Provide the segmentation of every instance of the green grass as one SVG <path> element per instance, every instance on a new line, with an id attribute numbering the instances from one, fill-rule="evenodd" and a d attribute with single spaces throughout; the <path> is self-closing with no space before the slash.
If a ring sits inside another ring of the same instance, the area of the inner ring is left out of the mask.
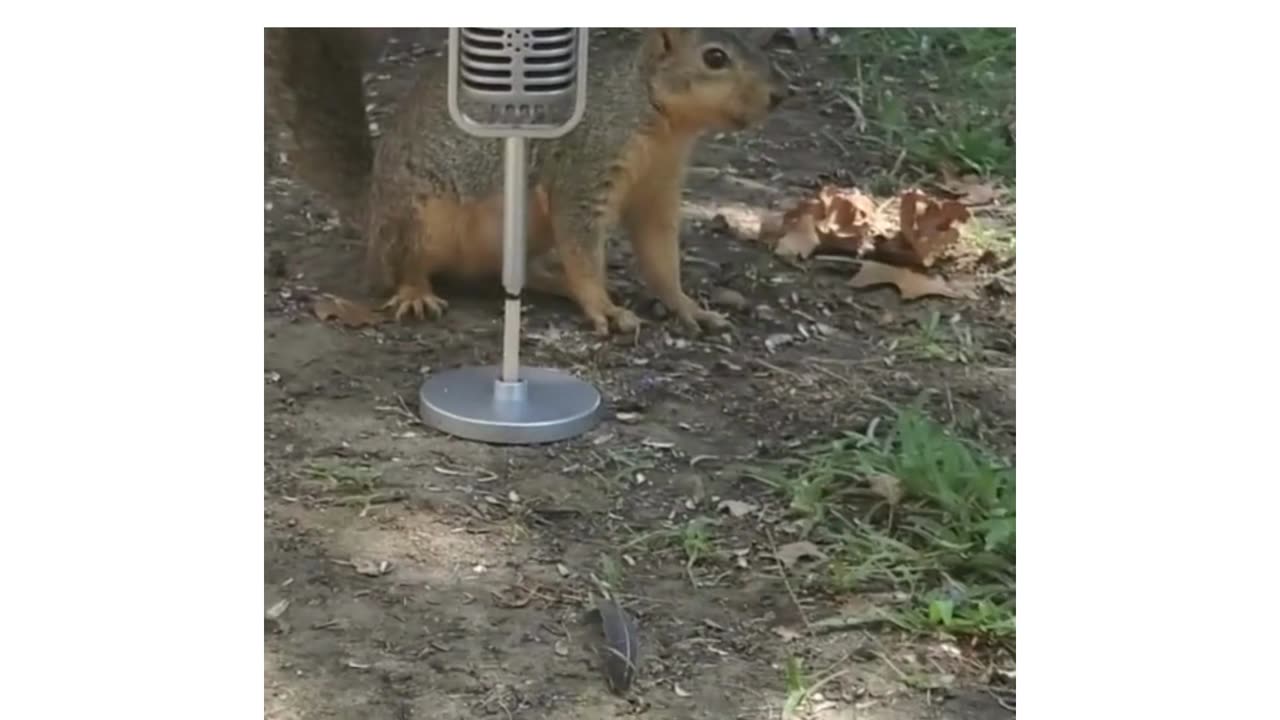
<path id="1" fill-rule="evenodd" d="M 939 311 L 933 311 L 924 318 L 917 321 L 918 328 L 915 334 L 894 340 L 890 350 L 900 350 L 912 357 L 924 360 L 936 360 L 966 364 L 970 361 L 975 344 L 971 329 L 958 321 L 944 321 Z"/>
<path id="2" fill-rule="evenodd" d="M 1006 637 L 1016 634 L 1016 486 L 1014 466 L 985 448 L 954 435 L 913 408 L 900 413 L 892 429 L 877 439 L 874 426 L 865 434 L 850 433 L 778 465 L 753 474 L 789 501 L 791 512 L 806 520 L 814 541 L 831 548 L 830 584 L 839 591 L 905 595 L 906 601 L 887 609 L 889 620 L 913 630 L 943 629 L 950 633 Z M 896 478 L 902 498 L 894 503 L 868 484 L 876 476 Z"/>
<path id="3" fill-rule="evenodd" d="M 958 171 L 999 176 L 1012 186 L 1016 179 L 1015 147 L 1012 126 L 1015 116 L 1016 37 L 1014 29 L 986 29 L 841 29 L 835 53 L 849 73 L 843 92 L 856 103 L 867 124 L 863 137 L 883 146 L 882 164 L 911 166 L 925 174 L 949 167 Z"/>

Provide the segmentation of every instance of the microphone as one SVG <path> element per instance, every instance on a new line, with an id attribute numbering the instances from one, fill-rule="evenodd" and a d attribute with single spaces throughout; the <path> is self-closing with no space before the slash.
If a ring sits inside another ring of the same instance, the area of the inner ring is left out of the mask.
<path id="1" fill-rule="evenodd" d="M 533 29 L 513 28 L 455 28 L 450 30 L 448 103 L 451 117 L 464 131 L 482 137 L 537 138 L 551 139 L 563 136 L 578 124 L 585 109 L 585 77 L 587 58 L 587 30 L 568 28 Z"/>
<path id="2" fill-rule="evenodd" d="M 586 110 L 587 28 L 449 28 L 447 105 L 452 120 L 465 132 L 478 137 L 503 139 L 504 167 L 503 196 L 503 285 L 506 292 L 502 360 L 496 381 L 490 368 L 462 368 L 430 377 L 420 389 L 421 414 L 427 424 L 465 438 L 500 443 L 552 442 L 585 432 L 599 421 L 602 398 L 592 385 L 551 369 L 519 367 L 521 296 L 525 280 L 528 187 L 527 140 L 561 138 L 577 126 Z"/>
<path id="3" fill-rule="evenodd" d="M 520 298 L 525 276 L 527 215 L 527 139 L 552 139 L 565 135 L 579 123 L 585 110 L 585 73 L 587 54 L 587 28 L 451 28 L 449 39 L 449 70 L 448 103 L 451 118 L 466 132 L 481 137 L 504 138 L 504 185 L 503 284 L 507 294 L 502 371 L 502 379 L 509 383 L 518 381 Z"/>

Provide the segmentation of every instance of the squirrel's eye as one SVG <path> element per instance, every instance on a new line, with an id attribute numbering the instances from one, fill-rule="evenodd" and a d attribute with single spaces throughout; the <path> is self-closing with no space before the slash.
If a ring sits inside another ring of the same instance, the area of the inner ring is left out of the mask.
<path id="1" fill-rule="evenodd" d="M 729 64 L 729 58 L 725 51 L 719 48 L 709 48 L 703 54 L 703 60 L 705 64 L 709 69 L 716 70 L 722 69 Z"/>

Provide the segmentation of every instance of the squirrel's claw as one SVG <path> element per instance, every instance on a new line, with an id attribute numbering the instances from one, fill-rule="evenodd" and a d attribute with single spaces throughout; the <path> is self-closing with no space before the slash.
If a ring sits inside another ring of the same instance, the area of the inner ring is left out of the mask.
<path id="1" fill-rule="evenodd" d="M 413 287 L 403 287 L 383 305 L 383 309 L 389 309 L 394 311 L 395 321 L 401 321 L 406 315 L 423 320 L 429 315 L 434 318 L 440 319 L 448 307 L 448 302 L 426 289 Z"/>

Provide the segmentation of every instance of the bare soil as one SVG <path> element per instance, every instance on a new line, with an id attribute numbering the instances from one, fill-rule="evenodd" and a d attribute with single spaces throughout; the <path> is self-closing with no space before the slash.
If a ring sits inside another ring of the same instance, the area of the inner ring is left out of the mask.
<path id="1" fill-rule="evenodd" d="M 975 301 L 899 301 L 893 290 L 851 291 L 847 263 L 790 265 L 724 230 L 713 218 L 727 208 L 774 207 L 830 178 L 856 183 L 864 168 L 856 139 L 834 142 L 822 130 L 851 124 L 824 96 L 822 55 L 792 54 L 782 59 L 803 92 L 756 132 L 707 138 L 697 155 L 686 195 L 684 284 L 695 298 L 728 302 L 735 332 L 692 339 L 659 313 L 632 272 L 625 242 L 612 243 L 611 282 L 618 299 L 650 321 L 637 337 L 599 340 L 570 303 L 528 294 L 524 359 L 570 371 L 596 384 L 610 403 L 610 417 L 587 436 L 553 446 L 509 448 L 462 442 L 424 427 L 415 419 L 417 387 L 426 373 L 499 359 L 501 315 L 498 293 L 444 286 L 452 307 L 442 320 L 350 329 L 316 319 L 310 305 L 322 291 L 365 300 L 360 240 L 338 229 L 325 202 L 285 176 L 268 148 L 265 248 L 265 605 L 288 608 L 265 624 L 266 718 L 454 719 L 467 718 L 602 718 L 637 713 L 656 718 L 777 718 L 786 696 L 783 663 L 801 657 L 814 676 L 837 671 L 807 712 L 822 718 L 1004 718 L 1013 716 L 985 689 L 980 650 L 880 629 L 785 639 L 804 622 L 770 552 L 786 535 L 761 518 L 776 517 L 777 500 L 733 469 L 887 415 L 887 403 L 909 403 L 929 389 L 928 411 L 1008 453 L 1014 445 L 1014 299 L 988 292 Z M 614 694 L 584 644 L 594 630 L 581 619 L 598 579 L 611 580 L 638 623 L 643 657 L 631 692 Z M 967 361 L 919 357 L 895 348 L 935 309 L 971 329 L 974 344 Z M 439 49 L 438 37 L 398 42 L 370 81 L 378 118 L 385 116 L 422 53 Z M 689 568 L 678 541 L 638 543 L 637 538 L 698 516 L 712 517 L 716 552 Z M 858 598 L 832 596 L 811 580 L 819 567 L 792 570 L 789 581 L 810 620 L 836 614 Z M 903 680 L 904 667 L 929 667 L 951 679 L 933 690 Z M 764 512 L 737 519 L 716 510 L 723 498 L 752 502 Z"/>

